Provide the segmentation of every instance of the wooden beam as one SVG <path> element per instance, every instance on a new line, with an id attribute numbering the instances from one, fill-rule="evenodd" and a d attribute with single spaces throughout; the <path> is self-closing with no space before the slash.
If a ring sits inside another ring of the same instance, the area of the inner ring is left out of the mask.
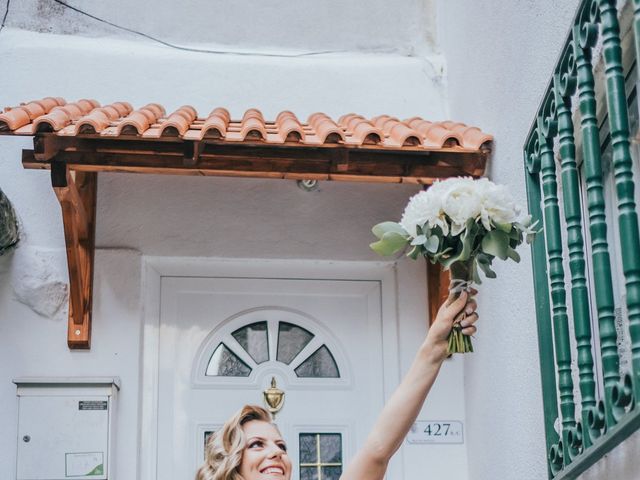
<path id="1" fill-rule="evenodd" d="M 439 264 L 432 264 L 427 260 L 427 277 L 428 299 L 429 323 L 430 325 L 434 320 L 440 306 L 448 297 L 449 291 L 450 276 L 449 271 L 444 271 Z"/>
<path id="2" fill-rule="evenodd" d="M 69 274 L 69 310 L 67 342 L 70 349 L 90 349 L 91 331 L 93 274 L 95 239 L 95 216 L 97 185 L 97 174 L 92 172 L 75 172 L 70 170 L 64 162 L 54 161 L 51 165 L 52 186 L 61 205 Z"/>
<path id="3" fill-rule="evenodd" d="M 370 182 L 374 183 L 391 181 L 400 182 L 430 183 L 423 180 L 465 175 L 478 176 L 484 171 L 486 158 L 470 153 L 441 153 L 448 156 L 446 163 L 430 152 L 402 154 L 391 152 L 353 150 L 346 155 L 326 149 L 322 151 L 311 149 L 271 149 L 267 151 L 245 147 L 231 151 L 206 148 L 195 158 L 202 147 L 198 146 L 193 152 L 109 151 L 84 151 L 68 150 L 60 151 L 55 159 L 68 164 L 71 169 L 80 171 L 111 171 L 160 174 L 207 175 L 258 177 L 286 178 L 293 174 L 297 176 L 310 176 L 327 175 L 327 179 Z M 23 167 L 36 169 L 49 168 L 51 162 L 40 160 L 29 150 L 24 150 L 23 155 Z"/>

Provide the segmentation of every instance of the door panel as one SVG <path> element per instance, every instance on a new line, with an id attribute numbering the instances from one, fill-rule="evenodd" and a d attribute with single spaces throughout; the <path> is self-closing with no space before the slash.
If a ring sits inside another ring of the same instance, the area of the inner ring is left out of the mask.
<path id="1" fill-rule="evenodd" d="M 341 461 L 346 463 L 358 444 L 362 443 L 383 401 L 381 315 L 380 283 L 376 281 L 281 279 L 193 278 L 163 277 L 161 287 L 161 315 L 159 340 L 158 415 L 158 479 L 192 478 L 203 457 L 204 432 L 216 429 L 233 413 L 246 403 L 263 405 L 262 391 L 270 386 L 272 377 L 285 393 L 284 407 L 276 416 L 276 422 L 288 443 L 290 455 L 294 464 L 294 479 L 300 479 L 298 445 L 301 433 L 339 435 L 342 443 Z M 324 462 L 325 480 L 330 480 L 335 473 L 334 462 Z M 284 339 L 289 341 L 288 347 L 281 346 Z M 222 343 L 229 351 L 219 350 Z M 307 467 L 305 477 L 312 475 Z M 268 342 L 264 346 L 265 329 Z"/>

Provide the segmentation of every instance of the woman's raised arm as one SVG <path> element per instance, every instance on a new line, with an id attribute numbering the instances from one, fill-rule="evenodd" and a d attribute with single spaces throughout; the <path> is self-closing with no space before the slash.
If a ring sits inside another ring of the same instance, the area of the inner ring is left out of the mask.
<path id="1" fill-rule="evenodd" d="M 442 363 L 447 356 L 448 335 L 459 315 L 463 312 L 467 315 L 461 323 L 463 334 L 470 335 L 476 332 L 474 323 L 477 319 L 475 300 L 470 300 L 467 292 L 462 292 L 456 300 L 450 298 L 441 306 L 435 319 L 408 372 L 383 409 L 364 445 L 357 453 L 342 475 L 340 480 L 382 480 L 386 472 L 389 460 L 400 446 L 420 411 L 428 393 L 438 374 Z"/>

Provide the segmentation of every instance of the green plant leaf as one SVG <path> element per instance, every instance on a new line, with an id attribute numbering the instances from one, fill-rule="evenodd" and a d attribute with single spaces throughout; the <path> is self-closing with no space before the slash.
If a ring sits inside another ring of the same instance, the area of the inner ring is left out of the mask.
<path id="1" fill-rule="evenodd" d="M 510 223 L 497 223 L 496 221 L 495 225 L 497 229 L 506 233 L 510 233 L 513 225 Z"/>
<path id="2" fill-rule="evenodd" d="M 454 262 L 463 262 L 469 260 L 472 253 L 473 245 L 477 231 L 477 229 L 473 227 L 474 223 L 473 219 L 469 219 L 466 226 L 466 229 L 463 235 L 457 237 L 456 246 L 456 252 L 444 261 L 441 262 L 445 268 L 449 268 Z"/>
<path id="3" fill-rule="evenodd" d="M 486 235 L 482 240 L 481 246 L 483 251 L 488 254 L 495 256 L 503 260 L 507 259 L 507 253 L 509 246 L 509 236 L 504 232 L 500 230 L 493 230 Z"/>
<path id="4" fill-rule="evenodd" d="M 421 251 L 421 250 L 420 246 L 414 246 L 406 255 L 414 260 L 420 255 Z"/>
<path id="5" fill-rule="evenodd" d="M 436 253 L 438 249 L 440 244 L 440 240 L 436 235 L 432 235 L 432 236 L 428 238 L 426 244 L 424 245 L 426 249 L 429 253 Z"/>
<path id="6" fill-rule="evenodd" d="M 507 253 L 508 258 L 510 258 L 516 262 L 517 263 L 519 263 L 521 259 L 520 255 L 517 252 L 517 251 L 512 248 L 508 248 Z"/>
<path id="7" fill-rule="evenodd" d="M 387 231 L 379 241 L 370 244 L 370 247 L 377 253 L 383 256 L 389 256 L 394 254 L 406 247 L 408 240 L 406 237 L 393 231 Z"/>
<path id="8" fill-rule="evenodd" d="M 393 232 L 408 238 L 409 236 L 408 232 L 399 224 L 395 222 L 387 221 L 388 222 L 383 222 L 376 225 L 372 228 L 372 232 L 378 239 L 382 239 L 385 234 L 389 232 Z"/>
<path id="9" fill-rule="evenodd" d="M 496 278 L 496 273 L 491 269 L 490 264 L 484 263 L 478 263 L 478 265 L 483 272 L 486 278 Z"/>
<path id="10" fill-rule="evenodd" d="M 427 239 L 427 238 L 425 235 L 421 234 L 414 238 L 410 243 L 412 246 L 423 245 L 426 243 Z"/>
<path id="11" fill-rule="evenodd" d="M 473 260 L 472 265 L 472 278 L 474 283 L 478 285 L 482 284 L 481 279 L 478 270 L 478 262 Z"/>

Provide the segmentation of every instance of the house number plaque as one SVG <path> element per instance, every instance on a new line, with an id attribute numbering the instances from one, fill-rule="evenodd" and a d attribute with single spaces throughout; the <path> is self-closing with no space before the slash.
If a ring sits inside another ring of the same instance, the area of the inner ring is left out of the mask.
<path id="1" fill-rule="evenodd" d="M 463 432 L 463 423 L 460 421 L 441 420 L 443 421 L 418 421 L 413 424 L 410 431 L 407 436 L 407 442 L 411 444 L 460 444 L 464 443 Z"/>

